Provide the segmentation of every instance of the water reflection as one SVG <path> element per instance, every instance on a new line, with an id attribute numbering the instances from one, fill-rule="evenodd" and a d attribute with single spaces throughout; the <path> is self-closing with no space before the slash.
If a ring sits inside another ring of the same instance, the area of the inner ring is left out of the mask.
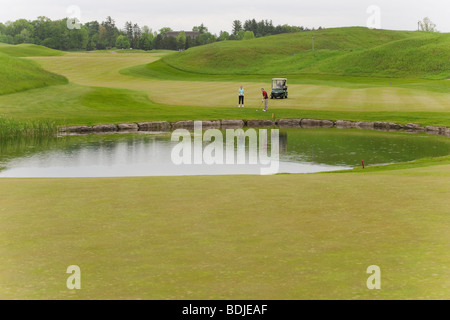
<path id="1" fill-rule="evenodd" d="M 171 153 L 177 142 L 171 141 L 170 134 L 149 134 L 135 133 L 127 134 L 68 136 L 55 138 L 23 139 L 0 142 L 0 177 L 99 177 L 144 176 L 204 175 L 231 174 L 260 174 L 261 165 L 242 164 L 238 165 L 175 165 L 171 160 Z M 351 168 L 360 165 L 362 159 L 368 165 L 409 161 L 420 158 L 442 156 L 450 153 L 450 139 L 438 136 L 354 130 L 316 129 L 294 129 L 280 131 L 279 140 L 280 160 L 279 173 L 306 173 L 338 170 Z M 245 146 L 248 152 L 248 141 Z M 270 142 L 266 148 L 270 149 Z"/>

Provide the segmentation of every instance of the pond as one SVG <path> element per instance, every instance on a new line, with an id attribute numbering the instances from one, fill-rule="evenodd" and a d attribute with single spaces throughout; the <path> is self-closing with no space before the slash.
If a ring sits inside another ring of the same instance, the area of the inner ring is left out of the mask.
<path id="1" fill-rule="evenodd" d="M 244 141 L 245 161 L 241 164 L 232 164 L 224 160 L 223 164 L 206 164 L 204 159 L 200 159 L 202 164 L 189 163 L 175 164 L 174 159 L 174 150 L 181 145 L 178 140 L 173 141 L 171 133 L 139 133 L 124 134 L 64 136 L 59 137 L 6 140 L 0 141 L 0 177 L 105 177 L 150 176 L 203 175 L 251 174 L 260 174 L 261 168 L 268 167 L 267 163 L 251 163 L 251 144 L 249 138 Z M 276 173 L 308 173 L 343 170 L 361 166 L 362 161 L 367 165 L 377 165 L 411 161 L 419 158 L 444 156 L 450 154 L 450 138 L 425 134 L 413 134 L 402 132 L 387 132 L 359 130 L 354 129 L 346 130 L 334 129 L 283 129 L 279 131 L 279 159 Z M 272 153 L 273 145 L 269 129 L 266 144 L 261 143 L 261 130 L 255 129 L 258 139 L 258 149 L 265 148 L 268 156 Z M 195 159 L 195 135 L 191 132 L 192 159 Z M 200 152 L 205 150 L 211 142 L 202 141 Z M 239 144 L 236 139 L 234 159 L 237 159 Z M 218 155 L 224 159 L 228 156 L 225 151 Z M 217 156 L 217 148 L 212 154 Z M 221 131 L 225 137 L 225 131 Z M 184 151 L 178 155 L 184 155 Z"/>

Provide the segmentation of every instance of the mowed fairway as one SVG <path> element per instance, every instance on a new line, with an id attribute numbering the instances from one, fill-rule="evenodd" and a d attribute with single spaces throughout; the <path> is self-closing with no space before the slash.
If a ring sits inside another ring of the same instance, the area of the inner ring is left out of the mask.
<path id="1" fill-rule="evenodd" d="M 450 165 L 446 165 L 368 173 L 337 174 L 287 175 L 263 177 L 189 177 L 101 179 L 0 179 L 1 204 L 0 227 L 1 231 L 0 298 L 17 299 L 23 298 L 132 299 L 447 299 L 450 295 L 450 259 L 449 212 Z M 72 291 L 66 289 L 66 268 L 70 265 L 79 265 L 82 273 L 82 290 Z M 367 269 L 371 264 L 381 267 L 381 290 L 372 291 L 366 287 Z"/>
<path id="2" fill-rule="evenodd" d="M 261 114 L 261 86 L 270 91 L 270 76 L 252 75 L 202 75 L 178 71 L 158 60 L 168 52 L 151 52 L 113 53 L 105 51 L 85 53 L 69 53 L 59 56 L 47 56 L 27 58 L 36 61 L 45 69 L 65 76 L 71 82 L 67 85 L 52 86 L 0 96 L 0 109 L 3 116 L 24 120 L 51 119 L 62 125 L 79 124 L 83 125 L 160 120 L 174 121 L 181 120 L 255 119 L 290 118 L 317 118 L 334 120 L 375 121 L 387 121 L 405 124 L 412 122 L 424 125 L 439 125 L 450 126 L 449 108 L 450 94 L 445 89 L 448 81 L 405 79 L 361 78 L 314 75 L 310 77 L 295 75 L 289 78 L 289 99 L 269 101 L 270 113 Z M 245 110 L 237 108 L 237 87 L 244 85 L 246 92 Z"/>
<path id="3" fill-rule="evenodd" d="M 63 56 L 55 57 L 38 57 L 34 59 L 46 69 L 65 76 L 72 82 L 88 86 L 95 86 L 120 88 L 145 92 L 151 100 L 157 103 L 172 106 L 194 106 L 236 108 L 237 90 L 241 84 L 246 88 L 246 106 L 254 108 L 259 106 L 262 87 L 270 91 L 271 81 L 271 76 L 267 76 L 266 82 L 250 81 L 246 76 L 235 76 L 230 82 L 230 76 L 225 76 L 222 82 L 216 75 L 213 81 L 209 81 L 208 75 L 204 76 L 203 81 L 164 80 L 123 75 L 118 71 L 134 66 L 153 62 L 160 58 L 165 53 L 125 53 L 113 54 L 109 52 L 98 53 L 69 53 Z M 433 111 L 446 112 L 450 111 L 450 93 L 406 88 L 391 86 L 397 80 L 387 79 L 382 80 L 375 86 L 368 84 L 365 88 L 359 84 L 343 86 L 341 80 L 345 81 L 345 77 L 326 82 L 322 85 L 304 84 L 298 84 L 303 80 L 296 80 L 297 76 L 293 75 L 294 84 L 289 84 L 289 100 L 271 100 L 270 108 L 277 109 L 327 110 L 331 109 L 337 111 L 393 111 L 408 112 Z"/>

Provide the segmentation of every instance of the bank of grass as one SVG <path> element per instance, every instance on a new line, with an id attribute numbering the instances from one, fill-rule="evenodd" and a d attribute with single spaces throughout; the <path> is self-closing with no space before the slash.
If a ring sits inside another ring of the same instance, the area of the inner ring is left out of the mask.
<path id="1" fill-rule="evenodd" d="M 446 80 L 419 79 L 409 78 L 399 78 L 356 76 L 306 73 L 302 74 L 287 74 L 283 73 L 282 76 L 288 78 L 288 84 L 303 84 L 356 89 L 389 87 L 410 89 L 420 91 L 429 91 L 441 93 L 448 93 L 450 90 L 450 81 Z M 270 88 L 270 83 L 273 76 L 280 73 L 264 74 L 249 74 L 245 75 L 223 74 L 219 75 L 215 74 L 205 74 L 190 72 L 175 68 L 169 65 L 162 60 L 143 65 L 139 65 L 122 69 L 120 73 L 124 75 L 145 79 L 153 79 L 175 81 L 224 82 L 265 82 Z"/>
<path id="2" fill-rule="evenodd" d="M 1 53 L 0 54 L 0 95 L 23 91 L 30 89 L 59 84 L 64 84 L 68 82 L 65 77 L 47 71 L 38 66 L 38 64 L 33 61 L 14 57 Z"/>
<path id="3" fill-rule="evenodd" d="M 411 174 L 411 171 L 403 171 L 406 169 L 420 168 L 445 165 L 450 165 L 450 154 L 449 156 L 433 157 L 429 157 L 421 158 L 416 160 L 385 165 L 369 165 L 362 169 L 362 165 L 355 168 L 351 170 L 333 171 L 332 174 L 343 173 L 366 173 L 396 174 Z M 420 171 L 420 170 L 413 174 L 416 175 L 427 175 L 431 173 L 425 170 Z M 440 174 L 437 170 L 434 174 Z"/>
<path id="4" fill-rule="evenodd" d="M 191 72 L 210 74 L 269 74 L 275 71 L 282 73 L 295 73 L 320 61 L 351 52 L 355 50 L 362 50 L 386 43 L 411 37 L 417 35 L 412 32 L 391 31 L 383 30 L 370 30 L 366 28 L 352 27 L 348 28 L 341 28 L 320 30 L 312 32 L 303 32 L 265 37 L 244 41 L 226 41 L 190 49 L 164 58 L 165 62 L 174 67 Z M 312 36 L 315 36 L 315 52 L 311 51 L 312 43 Z"/>
<path id="5" fill-rule="evenodd" d="M 231 74 L 235 75 L 256 74 L 324 74 L 373 77 L 446 79 L 450 77 L 450 52 L 449 48 L 450 34 L 381 30 L 374 30 L 358 27 L 350 27 L 287 34 L 261 38 L 245 41 L 227 41 L 199 47 L 192 48 L 186 51 L 164 57 L 163 61 L 174 68 L 185 71 L 203 74 Z M 315 51 L 311 50 L 312 35 L 315 37 Z"/>
<path id="6" fill-rule="evenodd" d="M 63 51 L 56 50 L 42 46 L 37 45 L 33 44 L 26 44 L 12 45 L 8 44 L 0 43 L 0 52 L 14 57 L 27 57 L 50 56 L 61 56 L 65 54 Z"/>
<path id="7" fill-rule="evenodd" d="M 6 299 L 447 299 L 450 293 L 447 267 L 450 263 L 449 248 L 448 191 L 450 187 L 450 164 L 381 172 L 357 172 L 345 175 L 338 173 L 300 175 L 196 177 L 175 177 L 87 179 L 0 179 L 1 206 L 0 225 L 0 250 L 3 260 L 0 266 L 0 297 Z M 82 290 L 68 290 L 66 268 L 73 263 L 81 267 Z M 367 290 L 367 267 L 376 264 L 381 268 L 382 290 Z"/>
<path id="8" fill-rule="evenodd" d="M 420 36 L 391 42 L 365 50 L 361 52 L 353 52 L 322 63 L 310 69 L 310 73 L 314 70 L 320 73 L 336 74 L 356 76 L 372 76 L 398 78 L 416 78 L 445 79 L 450 78 L 450 34 L 443 34 L 425 33 Z"/>

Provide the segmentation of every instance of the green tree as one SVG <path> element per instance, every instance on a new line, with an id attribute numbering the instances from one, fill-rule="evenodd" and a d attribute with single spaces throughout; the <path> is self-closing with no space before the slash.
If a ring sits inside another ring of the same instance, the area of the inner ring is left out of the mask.
<path id="1" fill-rule="evenodd" d="M 208 31 L 208 29 L 203 23 L 199 26 L 194 26 L 192 30 L 193 31 L 201 33 L 199 34 L 207 33 Z"/>
<path id="2" fill-rule="evenodd" d="M 255 37 L 254 33 L 252 32 L 254 31 L 245 31 L 245 33 L 243 37 L 243 40 L 247 40 L 254 39 Z"/>
<path id="3" fill-rule="evenodd" d="M 150 33 L 143 33 L 140 39 L 139 40 L 139 44 L 138 42 L 139 49 L 146 50 L 146 51 L 149 50 L 153 49 L 153 35 Z"/>
<path id="4" fill-rule="evenodd" d="M 86 50 L 95 50 L 97 43 L 98 37 L 98 33 L 100 25 L 97 21 L 92 21 L 84 24 L 84 28 L 88 31 L 88 41 L 86 46 Z"/>
<path id="5" fill-rule="evenodd" d="M 75 28 L 73 29 L 64 28 L 63 34 L 59 35 L 65 39 L 65 41 L 63 44 L 64 50 L 86 50 L 89 40 L 89 32 L 85 26 L 81 25 L 80 29 Z M 65 23 L 67 23 L 67 18 L 62 20 Z"/>
<path id="6" fill-rule="evenodd" d="M 32 34 L 28 29 L 23 29 L 20 33 L 14 37 L 15 41 L 15 43 L 33 43 L 33 39 Z"/>
<path id="7" fill-rule="evenodd" d="M 48 18 L 44 16 L 39 16 L 37 19 L 32 21 L 31 23 L 33 26 L 35 38 L 35 43 L 37 44 L 41 44 L 42 46 L 42 41 L 43 41 L 48 38 L 52 38 L 52 32 L 53 22 Z"/>
<path id="8" fill-rule="evenodd" d="M 101 24 L 105 29 L 104 35 L 100 36 L 100 28 L 99 31 L 99 41 L 101 37 L 104 42 L 105 47 L 113 47 L 115 44 L 116 38 L 117 38 L 119 34 L 119 30 L 117 28 L 115 24 L 115 21 L 109 16 L 108 16 L 105 21 Z"/>
<path id="9" fill-rule="evenodd" d="M 258 24 L 256 20 L 254 19 L 250 20 L 246 20 L 244 23 L 243 29 L 246 31 L 252 31 L 255 35 L 258 31 Z"/>
<path id="10" fill-rule="evenodd" d="M 203 45 L 215 42 L 218 39 L 214 35 L 208 32 L 204 33 L 201 33 L 196 39 L 196 45 Z"/>
<path id="11" fill-rule="evenodd" d="M 6 26 L 2 23 L 0 21 L 0 43 L 9 43 L 8 40 L 8 36 L 6 34 Z"/>
<path id="12" fill-rule="evenodd" d="M 14 40 L 12 36 L 3 34 L 0 33 L 0 42 L 2 43 L 13 44 L 14 42 Z"/>
<path id="13" fill-rule="evenodd" d="M 152 30 L 146 25 L 145 25 L 141 28 L 142 34 L 151 34 L 152 32 Z"/>
<path id="14" fill-rule="evenodd" d="M 238 35 L 238 32 L 242 30 L 242 24 L 240 20 L 234 20 L 233 23 L 232 30 L 232 34 L 236 36 Z"/>
<path id="15" fill-rule="evenodd" d="M 97 48 L 98 37 L 98 33 L 96 34 L 94 34 L 89 40 L 86 49 L 87 50 L 89 51 L 94 50 Z"/>
<path id="16" fill-rule="evenodd" d="M 169 27 L 164 27 L 159 30 L 159 34 L 163 36 L 168 32 L 174 31 Z"/>
<path id="17" fill-rule="evenodd" d="M 176 50 L 177 48 L 177 42 L 175 37 L 171 36 L 167 36 L 162 39 L 162 49 L 172 50 Z"/>
<path id="18" fill-rule="evenodd" d="M 153 43 L 153 48 L 158 49 L 162 49 L 162 42 L 163 36 L 160 34 L 159 34 L 154 38 Z"/>
<path id="19" fill-rule="evenodd" d="M 7 22 L 5 26 L 5 34 L 8 35 L 12 36 L 14 39 L 14 44 L 19 44 L 24 42 L 25 41 L 29 42 L 33 42 L 32 40 L 34 36 L 34 26 L 28 20 L 24 19 L 20 19 L 13 22 Z"/>
<path id="20" fill-rule="evenodd" d="M 41 44 L 43 46 L 56 49 L 58 46 L 57 40 L 51 37 L 49 38 L 47 38 L 42 41 Z"/>
<path id="21" fill-rule="evenodd" d="M 76 49 L 79 49 L 86 50 L 88 42 L 89 42 L 89 33 L 87 29 L 83 26 L 81 26 L 81 29 L 77 30 L 76 31 L 75 35 L 77 39 L 77 45 Z"/>
<path id="22" fill-rule="evenodd" d="M 184 50 L 186 46 L 186 36 L 184 31 L 181 31 L 176 38 L 177 46 L 177 50 Z"/>
<path id="23" fill-rule="evenodd" d="M 221 31 L 219 36 L 218 40 L 221 41 L 229 40 L 230 36 L 230 34 L 229 33 L 225 31 Z"/>
<path id="24" fill-rule="evenodd" d="M 141 30 L 138 24 L 134 24 L 132 29 L 133 31 L 133 37 L 131 43 L 130 43 L 132 48 L 138 48 L 139 40 L 141 38 L 142 34 Z"/>
<path id="25" fill-rule="evenodd" d="M 71 31 L 74 31 L 67 28 L 67 18 L 66 18 L 62 20 L 58 20 L 54 21 L 55 25 L 55 32 L 53 36 L 57 44 L 57 45 L 56 49 L 63 50 L 67 50 L 71 49 L 73 44 L 71 41 Z"/>
<path id="26" fill-rule="evenodd" d="M 125 28 L 124 30 L 128 39 L 129 43 L 132 43 L 133 39 L 133 25 L 131 21 L 125 23 Z"/>
<path id="27" fill-rule="evenodd" d="M 100 24 L 96 21 L 92 21 L 84 24 L 85 28 L 87 29 L 89 34 L 89 38 L 92 38 L 96 33 L 97 35 L 99 30 Z"/>
<path id="28" fill-rule="evenodd" d="M 142 35 L 139 40 L 139 48 L 143 50 L 152 50 L 154 46 L 154 41 L 155 35 L 152 31 L 148 26 L 144 25 L 141 30 L 142 31 Z"/>
<path id="29" fill-rule="evenodd" d="M 186 38 L 186 42 L 185 49 L 189 49 L 191 47 L 195 45 L 195 41 L 189 36 L 187 37 Z"/>
<path id="30" fill-rule="evenodd" d="M 29 31 L 34 31 L 33 25 L 27 20 L 25 19 L 19 19 L 17 20 L 12 22 L 10 21 L 6 22 L 6 33 L 12 36 L 18 35 L 24 29 L 29 29 Z"/>
<path id="31" fill-rule="evenodd" d="M 108 43 L 108 39 L 107 30 L 105 26 L 102 25 L 99 27 L 98 38 L 96 42 L 96 48 L 100 50 L 104 49 L 107 47 Z"/>
<path id="32" fill-rule="evenodd" d="M 117 37 L 115 44 L 116 47 L 120 49 L 129 49 L 130 47 L 130 43 L 128 37 L 124 35 L 121 35 Z"/>

